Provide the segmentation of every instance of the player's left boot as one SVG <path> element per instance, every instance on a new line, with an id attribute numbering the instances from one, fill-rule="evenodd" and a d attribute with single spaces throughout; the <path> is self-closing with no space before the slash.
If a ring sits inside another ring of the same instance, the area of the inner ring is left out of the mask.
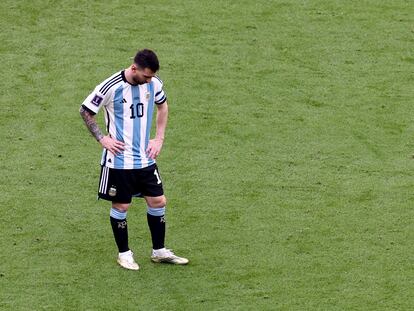
<path id="1" fill-rule="evenodd" d="M 189 261 L 187 258 L 179 257 L 174 254 L 171 249 L 162 248 L 164 249 L 154 250 L 153 249 L 151 259 L 153 262 L 160 263 L 169 263 L 179 265 L 186 265 Z"/>

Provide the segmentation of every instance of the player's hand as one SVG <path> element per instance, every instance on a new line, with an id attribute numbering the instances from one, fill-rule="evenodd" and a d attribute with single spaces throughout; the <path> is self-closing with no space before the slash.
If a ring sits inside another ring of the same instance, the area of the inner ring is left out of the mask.
<path id="1" fill-rule="evenodd" d="M 103 136 L 103 137 L 99 142 L 103 147 L 112 153 L 116 155 L 122 153 L 122 152 L 125 148 L 124 145 L 126 145 L 122 142 L 112 138 L 110 135 L 106 135 L 108 136 Z"/>
<path id="2" fill-rule="evenodd" d="M 149 158 L 154 159 L 156 159 L 160 152 L 162 148 L 163 143 L 163 139 L 159 138 L 157 138 L 149 140 L 148 146 L 146 152 Z"/>

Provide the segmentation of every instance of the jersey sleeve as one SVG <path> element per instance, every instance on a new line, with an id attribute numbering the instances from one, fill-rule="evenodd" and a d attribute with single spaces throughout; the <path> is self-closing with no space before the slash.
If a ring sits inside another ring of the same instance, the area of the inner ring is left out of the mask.
<path id="1" fill-rule="evenodd" d="M 100 90 L 102 85 L 98 85 L 90 95 L 86 98 L 82 104 L 82 106 L 86 108 L 91 112 L 95 114 L 100 110 L 100 108 L 108 103 L 111 95 L 111 92 L 106 93 L 104 96 Z"/>
<path id="2" fill-rule="evenodd" d="M 156 76 L 154 80 L 155 99 L 155 104 L 159 105 L 164 103 L 167 99 L 167 97 L 165 92 L 163 89 L 163 82 Z"/>

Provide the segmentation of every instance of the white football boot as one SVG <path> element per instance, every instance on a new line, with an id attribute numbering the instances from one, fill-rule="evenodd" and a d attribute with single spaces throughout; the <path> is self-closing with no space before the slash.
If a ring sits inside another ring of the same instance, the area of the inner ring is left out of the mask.
<path id="1" fill-rule="evenodd" d="M 187 258 L 179 257 L 174 254 L 170 249 L 163 248 L 158 250 L 153 250 L 152 253 L 151 259 L 153 262 L 160 263 L 169 263 L 179 265 L 186 265 L 189 261 Z"/>
<path id="2" fill-rule="evenodd" d="M 138 265 L 135 261 L 133 256 L 133 252 L 130 250 L 128 251 L 123 253 L 119 253 L 117 260 L 118 264 L 122 267 L 126 269 L 133 270 L 139 270 L 139 266 Z"/>

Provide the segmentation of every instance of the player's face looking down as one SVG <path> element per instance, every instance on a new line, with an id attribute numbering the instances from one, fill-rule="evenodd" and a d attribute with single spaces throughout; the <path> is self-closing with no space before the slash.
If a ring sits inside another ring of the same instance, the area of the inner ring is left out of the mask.
<path id="1" fill-rule="evenodd" d="M 131 67 L 132 73 L 132 78 L 134 82 L 138 84 L 142 84 L 149 83 L 151 80 L 155 75 L 155 74 L 151 69 L 147 68 L 141 68 L 135 64 L 134 63 Z"/>

